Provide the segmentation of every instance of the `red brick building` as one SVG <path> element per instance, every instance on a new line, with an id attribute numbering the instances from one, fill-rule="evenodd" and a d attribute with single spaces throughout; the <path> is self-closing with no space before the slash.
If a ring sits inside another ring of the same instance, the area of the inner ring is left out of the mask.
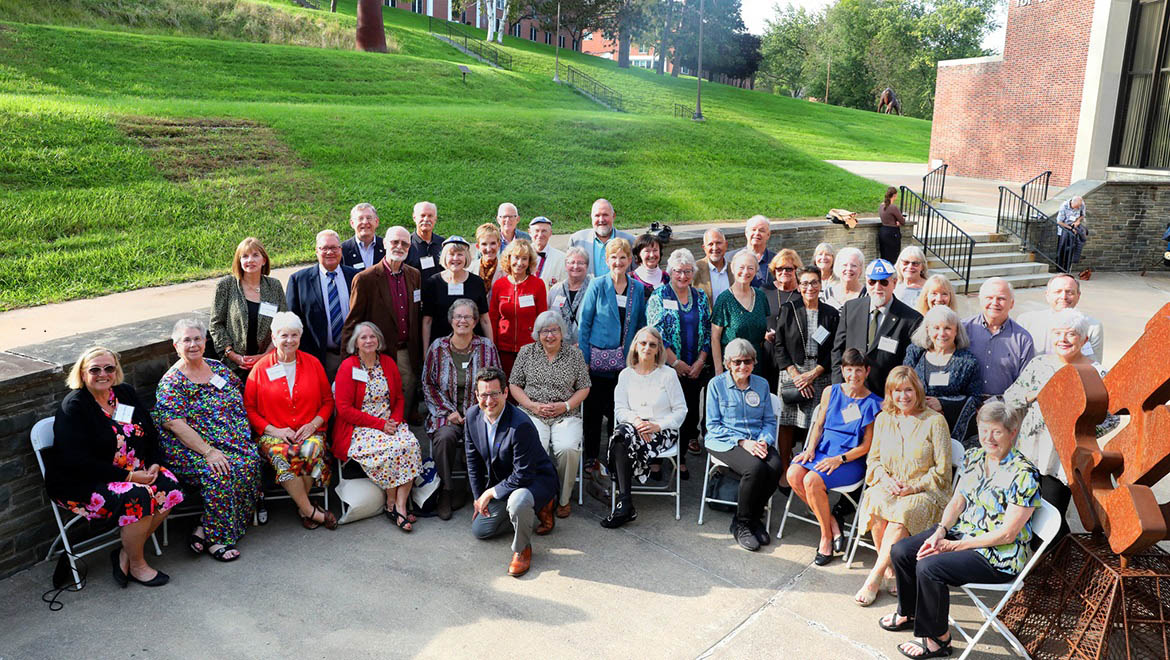
<path id="1" fill-rule="evenodd" d="M 486 30 L 488 25 L 486 16 L 477 16 L 477 8 L 473 3 L 457 15 L 452 15 L 450 0 L 394 0 L 392 7 L 399 9 L 474 26 Z M 537 21 L 530 19 L 522 19 L 509 31 L 512 36 L 552 45 L 554 36 L 552 31 L 542 29 Z M 574 45 L 571 35 L 563 29 L 560 36 L 560 47 L 579 49 L 579 44 Z M 497 11 L 497 20 L 503 21 L 502 12 Z M 508 30 L 508 25 L 503 25 L 503 29 Z"/>
<path id="2" fill-rule="evenodd" d="M 582 47 L 582 52 L 611 60 L 618 60 L 618 48 L 617 40 L 605 39 L 600 31 L 584 35 Z M 630 66 L 653 70 L 658 59 L 655 47 L 646 44 L 632 43 L 630 47 Z M 667 73 L 671 71 L 669 60 L 665 66 Z"/>
<path id="3" fill-rule="evenodd" d="M 1023 181 L 1047 169 L 1053 172 L 1052 183 L 1059 186 L 1084 179 L 1103 180 L 1114 178 L 1170 178 L 1170 9 L 1170 0 L 1010 0 L 1003 55 L 939 62 L 930 152 L 932 162 L 946 162 L 952 175 Z"/>

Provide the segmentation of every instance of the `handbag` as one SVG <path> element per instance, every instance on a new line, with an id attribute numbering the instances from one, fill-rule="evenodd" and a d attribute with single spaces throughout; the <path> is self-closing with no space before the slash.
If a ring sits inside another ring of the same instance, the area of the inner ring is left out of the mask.
<path id="1" fill-rule="evenodd" d="M 606 373 L 620 371 L 625 365 L 624 349 L 620 346 L 612 349 L 602 349 L 595 347 L 591 347 L 590 356 L 589 367 L 591 371 L 602 372 Z"/>
<path id="2" fill-rule="evenodd" d="M 805 397 L 801 391 L 790 385 L 785 386 L 781 385 L 780 397 L 785 404 L 799 405 L 809 403 L 813 401 L 813 397 Z"/>

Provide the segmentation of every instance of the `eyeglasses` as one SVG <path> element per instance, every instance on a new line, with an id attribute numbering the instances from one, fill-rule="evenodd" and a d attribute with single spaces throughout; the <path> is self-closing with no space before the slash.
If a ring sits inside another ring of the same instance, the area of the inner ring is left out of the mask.
<path id="1" fill-rule="evenodd" d="M 821 286 L 821 282 L 818 280 L 813 280 L 809 281 L 803 281 L 798 283 L 798 288 L 818 288 Z"/>
<path id="2" fill-rule="evenodd" d="M 671 272 L 683 276 L 693 276 L 695 271 L 692 269 L 675 269 Z"/>
<path id="3" fill-rule="evenodd" d="M 205 342 L 205 338 L 200 336 L 198 337 L 183 337 L 176 343 L 187 344 L 185 345 L 201 344 Z"/>
<path id="4" fill-rule="evenodd" d="M 789 266 L 781 266 L 776 268 L 777 271 L 782 272 L 793 272 L 795 271 L 795 267 Z"/>
<path id="5" fill-rule="evenodd" d="M 460 314 L 456 314 L 452 316 L 452 321 L 471 321 L 475 319 L 475 316 Z"/>
<path id="6" fill-rule="evenodd" d="M 476 397 L 481 400 L 492 399 L 502 396 L 503 392 L 499 391 L 491 391 L 487 392 L 477 392 Z"/>
<path id="7" fill-rule="evenodd" d="M 729 361 L 732 365 L 737 366 L 749 365 L 754 364 L 755 360 L 752 358 L 736 358 Z"/>
<path id="8" fill-rule="evenodd" d="M 922 262 L 918 261 L 902 261 L 903 265 L 922 266 Z"/>
<path id="9" fill-rule="evenodd" d="M 560 329 L 556 327 L 549 328 L 545 328 L 540 330 L 538 334 L 542 336 L 549 336 L 556 335 L 560 334 Z"/>
<path id="10" fill-rule="evenodd" d="M 519 215 L 500 215 L 499 218 L 502 219 L 514 219 L 519 218 Z"/>
<path id="11" fill-rule="evenodd" d="M 108 366 L 100 367 L 94 366 L 87 369 L 88 374 L 92 376 L 103 374 L 111 375 L 116 373 L 117 367 L 113 365 L 106 365 Z"/>
<path id="12" fill-rule="evenodd" d="M 893 284 L 892 279 L 874 280 L 876 279 L 868 279 L 868 284 L 872 286 L 874 285 L 889 286 Z"/>
<path id="13" fill-rule="evenodd" d="M 316 249 L 321 252 L 335 252 L 341 250 L 341 246 L 318 246 Z"/>

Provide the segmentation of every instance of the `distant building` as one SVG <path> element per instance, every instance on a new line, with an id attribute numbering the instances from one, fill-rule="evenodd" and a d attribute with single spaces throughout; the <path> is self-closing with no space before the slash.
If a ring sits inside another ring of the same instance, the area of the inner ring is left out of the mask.
<path id="1" fill-rule="evenodd" d="M 616 40 L 605 39 L 600 31 L 584 35 L 582 47 L 582 52 L 611 60 L 617 61 L 619 49 Z M 654 69 L 659 58 L 654 47 L 649 45 L 633 43 L 630 47 L 630 66 L 648 69 Z M 672 72 L 671 63 L 668 59 L 663 70 L 667 72 Z M 681 67 L 680 73 L 688 75 L 693 73 L 685 67 Z"/>

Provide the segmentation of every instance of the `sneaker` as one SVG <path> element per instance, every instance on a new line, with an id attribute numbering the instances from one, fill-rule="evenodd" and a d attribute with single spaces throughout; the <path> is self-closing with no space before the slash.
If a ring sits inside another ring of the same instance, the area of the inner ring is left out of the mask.
<path id="1" fill-rule="evenodd" d="M 754 552 L 760 550 L 760 544 L 758 540 L 750 527 L 745 523 L 736 521 L 735 530 L 733 534 L 739 545 L 745 549 Z"/>
<path id="2" fill-rule="evenodd" d="M 753 520 L 748 523 L 749 528 L 761 546 L 770 545 L 771 538 L 761 521 Z"/>

